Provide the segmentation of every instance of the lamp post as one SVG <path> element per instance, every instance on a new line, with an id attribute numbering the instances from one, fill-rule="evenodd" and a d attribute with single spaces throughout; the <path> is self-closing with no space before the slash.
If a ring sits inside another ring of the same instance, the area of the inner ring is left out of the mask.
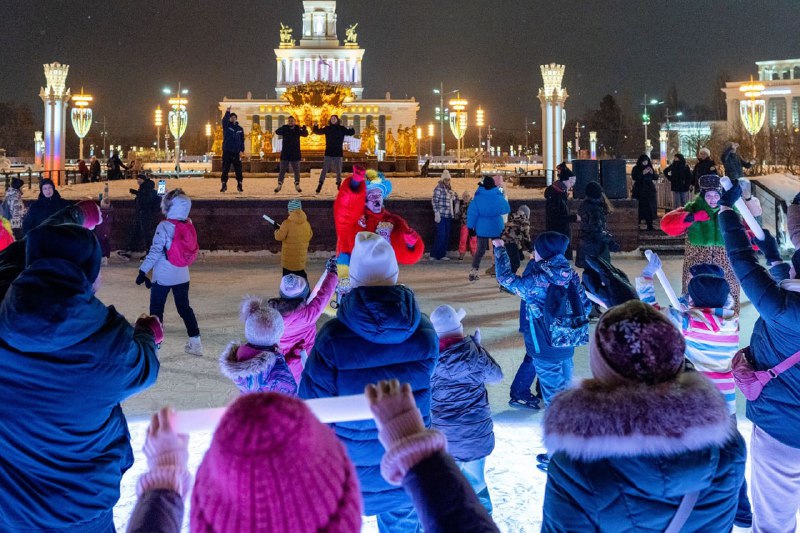
<path id="1" fill-rule="evenodd" d="M 479 153 L 482 149 L 482 129 L 485 124 L 485 119 L 484 110 L 479 107 L 476 111 L 476 125 L 478 129 L 479 144 L 478 147 Z"/>
<path id="2" fill-rule="evenodd" d="M 648 127 L 650 123 L 650 116 L 648 112 L 647 105 L 659 105 L 664 104 L 664 101 L 660 101 L 657 99 L 652 99 L 648 101 L 645 93 L 643 104 L 644 110 L 642 116 L 642 121 L 644 126 L 645 140 L 645 152 L 649 157 L 651 152 L 647 151 L 652 149 L 652 145 L 648 138 Z"/>
<path id="3" fill-rule="evenodd" d="M 106 148 L 107 138 L 108 134 L 106 126 L 106 118 L 107 117 L 103 116 L 102 126 L 103 128 L 100 133 L 103 139 L 103 144 L 102 157 L 106 157 Z M 98 121 L 93 121 L 98 125 L 101 123 Z"/>
<path id="4" fill-rule="evenodd" d="M 467 116 L 466 107 L 469 103 L 465 100 L 460 98 L 460 92 L 456 98 L 449 101 L 449 105 L 454 110 L 450 112 L 449 118 L 451 130 L 457 141 L 457 164 L 460 168 L 461 156 L 462 141 L 467 129 Z"/>
<path id="5" fill-rule="evenodd" d="M 448 109 L 444 108 L 444 94 L 450 94 L 457 93 L 459 90 L 453 90 L 445 93 L 443 87 L 443 82 L 440 82 L 440 87 L 437 89 L 433 89 L 433 93 L 439 95 L 440 99 L 440 106 L 436 108 L 436 118 L 440 123 L 440 155 L 445 156 L 444 126 L 445 116 L 448 115 Z"/>
<path id="6" fill-rule="evenodd" d="M 581 137 L 580 131 L 581 127 L 579 123 L 577 122 L 576 121 L 575 140 L 575 149 L 576 157 L 580 159 L 580 135 Z"/>
<path id="7" fill-rule="evenodd" d="M 212 127 L 210 122 L 208 122 L 205 126 L 205 135 L 207 138 L 207 151 L 206 153 L 210 152 L 211 145 Z"/>
<path id="8" fill-rule="evenodd" d="M 154 115 L 154 123 L 157 129 L 156 153 L 156 157 L 158 157 L 158 152 L 160 149 L 160 141 L 161 137 L 160 133 L 160 129 L 163 124 L 163 114 L 162 110 L 159 105 L 155 110 Z"/>
<path id="9" fill-rule="evenodd" d="M 83 159 L 84 149 L 84 138 L 88 133 L 91 127 L 92 121 L 92 110 L 89 106 L 93 99 L 91 95 L 85 94 L 81 88 L 81 93 L 77 95 L 73 95 L 72 99 L 74 107 L 71 111 L 71 122 L 74 130 L 79 139 L 79 159 Z"/>
<path id="10" fill-rule="evenodd" d="M 529 142 L 530 126 L 534 126 L 536 125 L 536 121 L 530 121 L 530 123 L 526 117 L 525 122 L 525 150 L 526 152 L 530 152 Z"/>
<path id="11" fill-rule="evenodd" d="M 181 88 L 181 83 L 179 82 L 177 91 L 174 98 L 172 97 L 173 91 L 168 87 L 163 89 L 164 94 L 170 95 L 169 103 L 172 109 L 168 114 L 168 123 L 170 131 L 175 139 L 175 169 L 176 173 L 180 173 L 180 140 L 186 129 L 188 121 L 188 115 L 186 108 L 188 101 L 184 96 L 189 93 L 187 88 Z"/>
<path id="12" fill-rule="evenodd" d="M 432 144 L 433 142 L 433 138 L 435 134 L 435 127 L 433 123 L 430 123 L 428 126 L 429 149 L 429 150 L 431 157 L 433 154 Z"/>

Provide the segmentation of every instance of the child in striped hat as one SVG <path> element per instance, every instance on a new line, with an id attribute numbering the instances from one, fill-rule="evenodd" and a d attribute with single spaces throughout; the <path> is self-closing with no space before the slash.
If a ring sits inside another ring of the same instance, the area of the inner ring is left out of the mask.
<path id="1" fill-rule="evenodd" d="M 309 245 L 313 232 L 306 215 L 302 209 L 302 205 L 300 199 L 293 199 L 288 202 L 288 217 L 275 231 L 275 239 L 281 242 L 281 264 L 284 276 L 291 274 L 297 275 L 307 280 L 306 266 Z"/>

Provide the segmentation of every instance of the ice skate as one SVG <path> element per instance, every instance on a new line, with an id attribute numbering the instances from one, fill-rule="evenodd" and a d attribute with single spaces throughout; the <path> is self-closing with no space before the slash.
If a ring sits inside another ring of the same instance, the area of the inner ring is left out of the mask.
<path id="1" fill-rule="evenodd" d="M 480 278 L 478 273 L 478 269 L 474 268 L 470 271 L 469 276 L 469 281 L 472 282 L 478 281 Z"/>
<path id="2" fill-rule="evenodd" d="M 199 356 L 203 356 L 203 352 L 202 347 L 200 336 L 190 337 L 185 344 L 184 349 L 187 354 L 192 355 Z"/>
<path id="3" fill-rule="evenodd" d="M 299 183 L 295 183 L 294 187 L 295 187 L 296 192 L 301 193 L 302 193 L 302 189 L 300 187 Z"/>
<path id="4" fill-rule="evenodd" d="M 227 185 L 226 183 L 222 183 L 222 185 L 220 191 L 222 193 L 226 192 L 227 190 Z"/>
<path id="5" fill-rule="evenodd" d="M 237 192 L 242 193 L 243 191 L 243 187 L 241 182 L 238 182 L 237 185 Z"/>
<path id="6" fill-rule="evenodd" d="M 278 184 L 274 191 L 276 193 L 280 192 L 282 188 L 282 182 L 278 182 Z"/>
<path id="7" fill-rule="evenodd" d="M 540 410 L 541 406 L 539 401 L 535 396 L 531 396 L 524 399 L 510 398 L 508 405 L 511 407 L 516 407 L 529 409 L 534 410 Z"/>

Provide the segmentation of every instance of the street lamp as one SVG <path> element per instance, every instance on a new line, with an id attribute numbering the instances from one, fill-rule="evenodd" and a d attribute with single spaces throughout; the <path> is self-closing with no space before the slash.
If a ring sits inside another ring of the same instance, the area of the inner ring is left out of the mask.
<path id="1" fill-rule="evenodd" d="M 461 156 L 462 141 L 467 129 L 467 116 L 466 107 L 469 103 L 465 100 L 460 98 L 460 94 L 458 94 L 456 99 L 449 100 L 449 105 L 454 110 L 450 112 L 449 118 L 451 131 L 457 140 L 457 165 L 460 166 Z"/>
<path id="2" fill-rule="evenodd" d="M 649 158 L 651 152 L 647 151 L 652 149 L 652 145 L 649 141 L 648 136 L 648 126 L 650 123 L 650 116 L 647 108 L 648 104 L 651 105 L 659 105 L 664 104 L 664 101 L 660 101 L 657 99 L 652 99 L 648 101 L 645 93 L 643 103 L 644 111 L 642 115 L 642 121 L 644 126 L 645 138 L 645 151 Z"/>
<path id="3" fill-rule="evenodd" d="M 480 153 L 482 146 L 482 129 L 485 124 L 485 119 L 484 110 L 479 107 L 476 111 L 476 125 L 478 129 L 479 140 L 479 144 L 478 149 Z"/>
<path id="4" fill-rule="evenodd" d="M 154 123 L 157 128 L 156 154 L 158 158 L 158 152 L 160 148 L 160 129 L 163 124 L 163 117 L 162 110 L 159 105 L 155 110 L 154 117 Z"/>
<path id="5" fill-rule="evenodd" d="M 169 103 L 172 109 L 168 114 L 168 123 L 170 131 L 175 139 L 175 169 L 176 173 L 180 173 L 180 139 L 186 129 L 188 122 L 188 115 L 186 108 L 188 101 L 184 96 L 189 93 L 187 88 L 181 88 L 181 83 L 179 82 L 177 91 L 174 98 L 172 97 L 173 91 L 168 87 L 163 89 L 164 94 L 170 95 Z"/>
<path id="6" fill-rule="evenodd" d="M 74 107 L 71 111 L 71 120 L 74 131 L 79 138 L 79 159 L 83 159 L 84 138 L 89 132 L 92 122 L 92 110 L 89 106 L 93 99 L 92 95 L 84 94 L 82 87 L 81 93 L 77 95 L 73 95 L 72 99 Z"/>
<path id="7" fill-rule="evenodd" d="M 436 118 L 440 123 L 440 130 L 441 156 L 445 155 L 444 126 L 445 115 L 448 115 L 448 110 L 444 106 L 444 94 L 450 94 L 457 93 L 459 90 L 453 90 L 445 93 L 443 87 L 443 82 L 440 82 L 440 88 L 437 89 L 433 89 L 433 93 L 440 95 L 440 106 L 436 110 Z"/>
<path id="8" fill-rule="evenodd" d="M 106 126 L 106 118 L 104 115 L 102 123 L 103 128 L 100 133 L 103 138 L 103 144 L 102 157 L 107 157 L 106 151 L 106 147 L 107 139 L 108 134 Z M 98 120 L 93 122 L 99 125 L 100 123 Z"/>
<path id="9" fill-rule="evenodd" d="M 210 122 L 208 122 L 205 126 L 205 134 L 207 138 L 207 153 L 210 152 L 212 131 L 212 127 Z"/>

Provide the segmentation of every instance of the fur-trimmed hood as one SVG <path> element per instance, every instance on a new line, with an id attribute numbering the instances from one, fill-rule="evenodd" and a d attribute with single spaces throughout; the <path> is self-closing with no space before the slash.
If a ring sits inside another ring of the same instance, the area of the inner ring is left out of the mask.
<path id="1" fill-rule="evenodd" d="M 579 387 L 560 394 L 546 412 L 544 420 L 544 442 L 549 453 L 563 452 L 574 459 L 590 461 L 618 457 L 675 455 L 714 446 L 721 446 L 732 436 L 733 428 L 722 397 L 712 383 L 697 372 L 685 372 L 672 381 L 656 385 L 636 384 L 606 384 L 594 379 L 586 380 Z"/>
<path id="2" fill-rule="evenodd" d="M 221 371 L 225 376 L 234 381 L 242 380 L 259 373 L 268 374 L 275 365 L 280 354 L 266 350 L 261 352 L 253 358 L 242 361 L 237 361 L 237 355 L 240 345 L 232 341 L 223 352 L 220 357 L 219 362 Z"/>

